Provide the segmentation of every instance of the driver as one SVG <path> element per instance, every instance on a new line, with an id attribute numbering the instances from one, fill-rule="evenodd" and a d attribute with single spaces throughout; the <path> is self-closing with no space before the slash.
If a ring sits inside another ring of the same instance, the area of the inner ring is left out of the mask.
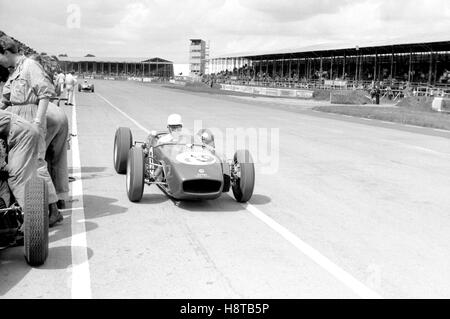
<path id="1" fill-rule="evenodd" d="M 174 141 L 177 141 L 179 137 L 183 127 L 182 120 L 181 116 L 178 114 L 172 114 L 168 116 L 167 125 L 167 126 L 169 133 L 160 137 L 158 140 L 158 144 L 170 143 Z"/>

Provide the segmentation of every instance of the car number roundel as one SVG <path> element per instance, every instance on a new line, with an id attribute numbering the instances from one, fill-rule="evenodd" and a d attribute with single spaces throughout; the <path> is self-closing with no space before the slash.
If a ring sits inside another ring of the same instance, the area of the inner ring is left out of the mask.
<path id="1" fill-rule="evenodd" d="M 216 158 L 210 154 L 202 152 L 199 152 L 187 151 L 177 155 L 176 158 L 179 162 L 190 165 L 208 165 L 212 164 L 216 162 Z"/>

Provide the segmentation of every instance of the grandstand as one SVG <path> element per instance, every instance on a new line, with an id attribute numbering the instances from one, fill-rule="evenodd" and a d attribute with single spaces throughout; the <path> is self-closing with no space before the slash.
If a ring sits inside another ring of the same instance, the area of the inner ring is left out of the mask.
<path id="1" fill-rule="evenodd" d="M 240 84 L 246 84 L 276 87 L 289 87 L 343 89 L 353 88 L 364 89 L 374 85 L 389 86 L 393 89 L 403 89 L 407 87 L 417 89 L 434 87 L 446 90 L 450 89 L 450 41 L 437 41 L 400 44 L 393 43 L 369 44 L 364 46 L 334 45 L 318 45 L 304 48 L 271 52 L 254 52 L 221 56 L 209 60 L 210 75 L 206 78 L 213 78 L 217 83 Z"/>
<path id="2" fill-rule="evenodd" d="M 72 71 L 78 74 L 89 75 L 117 76 L 140 77 L 151 77 L 168 78 L 173 77 L 173 62 L 163 59 L 157 57 L 153 58 L 142 58 L 98 57 L 91 56 L 83 57 L 70 57 L 60 56 L 59 58 L 61 67 L 66 73 Z"/>
<path id="3" fill-rule="evenodd" d="M 69 57 L 62 55 L 58 57 L 54 56 L 49 56 L 44 53 L 39 54 L 33 49 L 16 39 L 0 31 L 0 36 L 5 35 L 14 40 L 18 46 L 20 53 L 27 56 L 38 55 L 38 60 L 45 66 L 56 63 L 56 67 L 52 65 L 51 72 L 57 71 L 57 65 L 66 73 L 72 71 L 80 75 L 87 76 L 93 76 L 97 75 L 102 76 L 129 77 L 149 77 L 166 79 L 174 77 L 173 62 L 158 57 L 152 58 L 140 58 L 96 57 L 92 55 L 88 55 L 84 57 Z M 7 75 L 7 70 L 0 70 L 0 75 L 2 79 Z"/>

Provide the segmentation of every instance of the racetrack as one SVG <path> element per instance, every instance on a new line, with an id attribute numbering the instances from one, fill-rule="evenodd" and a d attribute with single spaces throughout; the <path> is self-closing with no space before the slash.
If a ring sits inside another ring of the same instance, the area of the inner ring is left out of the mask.
<path id="1" fill-rule="evenodd" d="M 230 97 L 173 90 L 156 85 L 129 82 L 95 81 L 96 93 L 77 93 L 76 122 L 78 136 L 71 142 L 72 175 L 81 177 L 72 186 L 73 195 L 72 208 L 65 211 L 63 224 L 51 230 L 49 259 L 43 267 L 31 269 L 25 264 L 21 247 L 0 252 L 0 297 L 5 298 L 61 298 L 82 297 L 105 298 L 345 298 L 374 297 L 395 298 L 450 298 L 450 214 L 450 134 L 371 121 L 349 119 L 336 115 L 323 115 L 309 110 L 309 105 L 285 106 Z M 164 129 L 167 115 L 174 112 L 182 114 L 185 127 L 193 128 L 195 120 L 202 120 L 204 127 L 229 128 L 279 128 L 279 167 L 273 175 L 257 163 L 255 192 L 249 206 L 236 203 L 231 193 L 213 201 L 197 202 L 177 202 L 168 198 L 156 187 L 146 187 L 141 203 L 129 203 L 125 188 L 125 176 L 115 174 L 112 161 L 114 132 L 118 126 L 130 126 L 136 140 L 144 140 L 147 134 L 137 124 L 148 130 Z M 71 120 L 74 114 L 70 106 L 63 106 Z M 81 161 L 81 172 L 76 169 L 78 156 Z"/>

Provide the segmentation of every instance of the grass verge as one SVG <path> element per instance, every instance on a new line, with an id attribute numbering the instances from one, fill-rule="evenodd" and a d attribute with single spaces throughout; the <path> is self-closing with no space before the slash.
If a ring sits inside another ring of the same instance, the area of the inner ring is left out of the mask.
<path id="1" fill-rule="evenodd" d="M 397 123 L 413 125 L 441 129 L 450 130 L 450 113 L 441 113 L 430 111 L 426 111 L 415 108 L 414 109 L 405 107 L 387 107 L 359 106 L 349 105 L 347 106 L 322 106 L 314 107 L 313 110 L 330 113 L 340 114 L 352 116 L 379 120 Z"/>

